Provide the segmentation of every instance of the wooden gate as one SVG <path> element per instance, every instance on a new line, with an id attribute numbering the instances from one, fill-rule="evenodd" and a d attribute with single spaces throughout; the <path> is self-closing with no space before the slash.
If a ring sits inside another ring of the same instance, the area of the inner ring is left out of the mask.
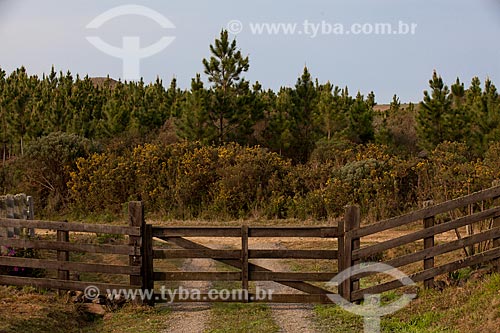
<path id="1" fill-rule="evenodd" d="M 238 270 L 236 271 L 179 271 L 152 271 L 153 280 L 168 283 L 174 281 L 241 281 L 241 293 L 236 293 L 224 298 L 214 298 L 206 294 L 200 295 L 199 299 L 203 300 L 218 301 L 300 303 L 329 303 L 330 299 L 326 295 L 333 292 L 310 283 L 330 281 L 337 273 L 337 262 L 339 255 L 337 247 L 339 234 L 337 227 L 318 226 L 306 227 L 260 227 L 244 225 L 240 227 L 152 227 L 152 236 L 180 247 L 176 249 L 154 249 L 152 258 L 157 259 L 168 259 L 209 258 Z M 331 260 L 331 270 L 324 272 L 306 272 L 272 271 L 253 262 L 259 259 L 324 259 Z M 253 249 L 249 244 L 249 239 L 256 238 L 270 238 L 291 239 L 306 238 L 312 241 L 319 238 L 330 239 L 331 249 Z M 258 297 L 248 288 L 251 281 L 273 281 L 301 292 L 292 294 L 269 294 L 269 297 Z M 196 241 L 196 237 L 225 238 L 239 238 L 240 248 L 222 249 L 216 249 L 205 246 Z M 190 299 L 184 299 L 176 295 L 167 301 L 193 301 Z M 163 297 L 156 297 L 157 302 Z"/>

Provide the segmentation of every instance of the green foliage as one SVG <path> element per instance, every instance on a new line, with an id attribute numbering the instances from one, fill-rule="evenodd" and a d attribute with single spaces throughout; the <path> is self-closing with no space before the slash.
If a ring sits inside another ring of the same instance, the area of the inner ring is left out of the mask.
<path id="1" fill-rule="evenodd" d="M 229 136 L 236 131 L 233 127 L 241 125 L 241 115 L 237 106 L 237 101 L 240 94 L 248 90 L 248 83 L 240 76 L 249 69 L 249 61 L 248 57 L 243 57 L 240 50 L 237 49 L 236 40 L 230 42 L 227 30 L 222 30 L 220 34 L 220 38 L 215 40 L 214 45 L 210 45 L 210 50 L 212 55 L 209 60 L 203 59 L 204 72 L 208 77 L 209 82 L 213 83 L 213 92 L 209 112 L 209 116 L 212 122 L 217 127 L 219 144 L 226 142 Z"/>
<path id="2" fill-rule="evenodd" d="M 259 82 L 251 84 L 242 77 L 249 70 L 249 61 L 224 29 L 210 48 L 210 57 L 201 61 L 210 86 L 205 86 L 199 74 L 193 78 L 189 89 L 181 90 L 174 78 L 166 88 L 160 78 L 149 84 L 142 82 L 118 82 L 109 78 L 95 79 L 59 72 L 54 69 L 42 77 L 30 76 L 23 66 L 9 74 L 0 69 L 0 116 L 2 159 L 0 174 L 0 192 L 26 192 L 35 196 L 36 204 L 47 212 L 62 212 L 70 200 L 75 211 L 98 214 L 117 213 L 126 201 L 143 199 L 151 211 L 177 217 L 244 217 L 262 215 L 276 217 L 327 218 L 341 216 L 344 205 L 358 203 L 369 219 L 388 217 L 418 207 L 426 200 L 443 201 L 490 186 L 492 180 L 499 178 L 500 98 L 494 84 L 487 78 L 483 86 L 478 78 L 473 78 L 468 88 L 458 78 L 449 88 L 435 71 L 419 105 L 403 104 L 395 95 L 388 109 L 376 106 L 375 93 L 350 95 L 347 87 L 342 89 L 329 82 L 320 84 L 305 66 L 293 87 L 281 87 L 279 91 L 264 90 Z M 91 142 L 102 149 L 95 154 Z"/>
<path id="3" fill-rule="evenodd" d="M 373 120 L 373 103 L 375 102 L 370 102 L 370 99 L 365 101 L 363 96 L 359 93 L 358 93 L 354 102 L 351 106 L 349 111 L 349 115 L 348 136 L 351 141 L 358 143 L 367 143 L 373 141 L 374 137 Z"/>
<path id="4" fill-rule="evenodd" d="M 211 123 L 209 114 L 210 104 L 210 95 L 209 91 L 205 90 L 199 74 L 197 74 L 196 79 L 192 79 L 191 84 L 191 90 L 187 95 L 185 100 L 181 105 L 181 115 L 177 120 L 178 133 L 181 138 L 191 141 L 199 141 L 206 144 L 211 143 L 216 141 L 217 128 Z"/>
<path id="5" fill-rule="evenodd" d="M 259 147 L 249 148 L 245 148 L 235 145 L 227 145 L 218 149 L 218 156 L 217 173 L 219 178 L 215 186 L 210 190 L 214 193 L 213 200 L 213 205 L 214 209 L 230 216 L 245 216 L 250 212 L 258 212 L 263 210 L 267 205 L 267 198 L 271 197 L 272 195 L 283 191 L 283 180 L 288 172 L 290 167 L 289 162 L 281 158 L 277 155 Z"/>
<path id="6" fill-rule="evenodd" d="M 440 143 L 449 139 L 448 134 L 448 127 L 452 113 L 452 107 L 449 88 L 444 83 L 442 78 L 434 71 L 432 79 L 428 82 L 431 89 L 430 94 L 426 89 L 424 92 L 424 99 L 420 104 L 420 108 L 417 119 L 418 131 L 422 148 L 431 149 Z"/>
<path id="7" fill-rule="evenodd" d="M 22 173 L 26 193 L 35 193 L 38 207 L 39 206 L 57 210 L 63 207 L 67 202 L 68 191 L 67 184 L 70 178 L 70 174 L 75 168 L 75 161 L 79 158 L 88 156 L 94 149 L 92 144 L 89 140 L 74 134 L 59 132 L 54 132 L 31 143 L 26 151 L 24 157 L 16 162 Z"/>

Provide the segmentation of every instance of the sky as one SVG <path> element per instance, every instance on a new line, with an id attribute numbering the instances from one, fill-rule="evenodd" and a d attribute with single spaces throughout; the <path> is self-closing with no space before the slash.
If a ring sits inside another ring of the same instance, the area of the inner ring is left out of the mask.
<path id="1" fill-rule="evenodd" d="M 50 72 L 51 67 L 83 76 L 100 77 L 108 75 L 116 79 L 130 79 L 130 72 L 125 72 L 123 56 L 110 56 L 91 43 L 86 37 L 93 36 L 116 48 L 123 48 L 124 37 L 136 37 L 142 50 L 165 37 L 173 39 L 170 44 L 155 54 L 148 54 L 141 59 L 129 49 L 127 55 L 134 59 L 138 73 L 147 83 L 161 78 L 167 87 L 174 76 L 181 88 L 189 88 L 191 80 L 199 72 L 207 83 L 201 59 L 210 57 L 209 45 L 219 36 L 221 29 L 228 29 L 243 54 L 249 56 L 251 69 L 243 76 L 251 82 L 259 81 L 262 86 L 276 91 L 283 86 L 293 86 L 305 66 L 320 83 L 328 81 L 341 87 L 347 86 L 352 95 L 359 91 L 365 95 L 373 91 L 379 104 L 388 103 L 396 93 L 402 102 L 419 102 L 435 69 L 449 85 L 458 77 L 468 85 L 472 77 L 477 76 L 483 81 L 488 77 L 500 87 L 500 0 L 423 0 L 269 1 L 260 0 L 244 1 L 227 0 L 219 1 L 193 0 L 173 1 L 110 1 L 0 0 L 0 67 L 9 73 L 21 66 L 25 66 L 30 74 L 39 74 Z M 128 5 L 140 6 L 158 14 L 171 25 L 166 25 L 156 21 L 149 16 L 127 13 L 110 17 L 98 27 L 87 27 L 95 18 L 109 10 Z M 391 24 L 391 34 L 373 33 L 378 23 Z M 414 33 L 404 30 L 414 25 Z M 270 27 L 278 30 L 267 31 Z"/>

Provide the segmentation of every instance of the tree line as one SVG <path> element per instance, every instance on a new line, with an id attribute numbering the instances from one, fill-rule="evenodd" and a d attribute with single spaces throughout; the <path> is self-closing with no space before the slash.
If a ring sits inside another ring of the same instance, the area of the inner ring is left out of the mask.
<path id="1" fill-rule="evenodd" d="M 174 78 L 166 89 L 160 79 L 147 85 L 143 82 L 117 82 L 107 78 L 97 85 L 94 79 L 51 70 L 46 76 L 29 75 L 23 66 L 8 75 L 0 68 L 0 107 L 2 127 L 2 148 L 4 156 L 23 155 L 25 142 L 56 132 L 73 133 L 89 139 L 101 140 L 121 136 L 145 136 L 150 133 L 158 133 L 167 121 L 173 126 L 176 137 L 180 140 L 199 141 L 205 144 L 222 144 L 228 142 L 236 142 L 243 145 L 262 145 L 300 162 L 305 162 L 313 149 L 315 142 L 321 139 L 331 140 L 341 136 L 357 142 L 369 142 L 375 138 L 372 122 L 375 96 L 371 92 L 366 98 L 359 93 L 354 97 L 350 96 L 347 87 L 342 89 L 329 83 L 321 84 L 313 79 L 308 69 L 304 68 L 294 87 L 283 87 L 277 92 L 263 89 L 259 82 L 251 84 L 242 77 L 249 68 L 249 57 L 243 57 L 234 40 L 230 41 L 227 32 L 223 31 L 220 36 L 210 48 L 211 56 L 203 61 L 204 72 L 208 79 L 209 85 L 204 84 L 199 73 L 192 79 L 190 89 L 180 90 Z"/>
<path id="2" fill-rule="evenodd" d="M 200 195 L 203 188 L 208 192 L 196 202 L 196 212 L 208 202 L 237 207 L 227 196 L 234 178 L 227 178 L 229 173 L 211 164 L 220 162 L 230 169 L 236 167 L 222 157 L 226 150 L 241 151 L 247 164 L 237 167 L 240 171 L 248 167 L 255 173 L 255 185 L 263 191 L 252 196 L 259 202 L 286 202 L 287 207 L 303 207 L 296 202 L 306 202 L 311 211 L 315 211 L 316 199 L 321 201 L 327 188 L 362 194 L 361 183 L 356 177 L 376 175 L 366 170 L 383 170 L 380 178 L 397 187 L 406 201 L 429 197 L 431 190 L 421 188 L 423 194 L 416 194 L 407 188 L 424 182 L 415 180 L 415 167 L 423 168 L 426 160 L 441 161 L 446 151 L 457 157 L 453 163 L 467 163 L 467 174 L 478 168 L 475 162 L 484 160 L 489 169 L 496 163 L 492 155 L 500 138 L 500 99 L 495 85 L 488 78 L 483 83 L 475 76 L 467 88 L 458 78 L 449 88 L 435 70 L 421 102 L 403 104 L 396 95 L 387 107 L 377 106 L 374 93 L 351 95 L 347 87 L 342 88 L 329 82 L 320 83 L 305 66 L 293 87 L 282 87 L 277 91 L 263 89 L 259 82 L 251 83 L 244 78 L 250 67 L 250 62 L 224 29 L 209 49 L 210 55 L 201 62 L 203 74 L 196 74 L 189 89 L 180 89 L 174 78 L 167 87 L 159 78 L 153 83 L 116 81 L 109 78 L 96 79 L 53 70 L 41 76 L 29 75 L 24 66 L 8 74 L 0 68 L 0 120 L 3 163 L 0 190 L 4 192 L 36 187 L 44 206 L 51 197 L 60 206 L 72 186 L 79 193 L 91 192 L 82 186 L 96 187 L 82 176 L 100 172 L 113 184 L 118 183 L 107 176 L 115 172 L 131 179 L 140 179 L 141 175 L 128 173 L 128 165 L 139 169 L 147 167 L 134 160 L 133 150 L 157 153 L 158 147 L 169 147 L 175 157 L 159 155 L 158 160 L 180 170 L 191 164 L 193 170 L 209 160 L 212 184 L 223 192 L 217 193 L 208 186 L 188 192 Z M 267 193 L 258 183 L 266 182 L 258 168 L 268 158 L 275 161 L 277 170 L 289 179 L 288 190 L 274 188 Z M 159 193 L 162 188 L 148 184 L 131 193 L 118 188 L 114 195 L 128 193 L 125 199 L 148 197 L 150 192 Z M 174 187 L 170 200 L 190 206 L 195 204 L 183 197 L 176 197 L 182 191 Z M 180 178 L 170 170 L 161 169 L 169 183 L 180 183 Z M 352 196 L 352 200 L 367 200 L 388 186 L 384 185 L 367 196 Z M 244 151 L 244 147 L 259 147 L 274 155 L 260 155 L 259 150 Z M 429 170 L 442 170 L 440 162 L 432 162 Z M 106 169 L 96 170 L 101 161 L 110 161 Z M 210 158 L 201 156 L 202 147 L 211 147 L 207 152 Z M 481 185 L 489 181 L 492 175 L 481 177 Z M 249 212 L 255 205 L 249 202 L 244 205 Z M 382 152 L 388 153 L 392 158 L 385 158 Z M 378 152 L 371 155 L 363 150 Z M 244 191 L 231 196 L 245 195 Z M 146 157 L 139 162 L 147 164 Z M 249 167 L 254 158 L 256 165 Z M 396 196 L 393 201 L 404 200 Z M 89 200 L 81 198 L 81 204 Z M 276 162 L 276 156 L 283 160 Z"/>

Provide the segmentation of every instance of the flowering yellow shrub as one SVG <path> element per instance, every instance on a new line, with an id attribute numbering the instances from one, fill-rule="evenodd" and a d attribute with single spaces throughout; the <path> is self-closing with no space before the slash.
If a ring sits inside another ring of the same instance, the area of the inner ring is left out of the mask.
<path id="1" fill-rule="evenodd" d="M 77 207 L 83 209 L 91 211 L 97 211 L 109 209 L 117 211 L 121 206 L 121 204 L 134 198 L 135 190 L 135 173 L 131 162 L 129 156 L 119 156 L 109 153 L 103 153 L 101 154 L 93 154 L 88 159 L 80 158 L 77 161 L 77 171 L 71 173 L 71 179 L 68 184 L 71 196 Z"/>
<path id="2" fill-rule="evenodd" d="M 378 145 L 335 147 L 333 152 L 327 152 L 328 147 L 322 147 L 321 159 L 314 159 L 303 165 L 292 165 L 290 161 L 261 147 L 243 147 L 236 144 L 227 144 L 220 147 L 204 146 L 199 143 L 182 142 L 168 145 L 147 144 L 138 146 L 123 154 L 109 152 L 78 159 L 76 171 L 71 172 L 71 179 L 68 184 L 73 201 L 78 208 L 93 211 L 117 210 L 128 200 L 142 200 L 146 203 L 148 210 L 179 218 L 201 217 L 206 218 L 234 218 L 261 215 L 280 218 L 293 217 L 318 219 L 342 216 L 346 204 L 360 204 L 365 220 L 373 221 L 394 216 L 419 207 L 423 201 L 432 200 L 439 202 L 467 194 L 490 186 L 493 179 L 500 177 L 500 144 L 492 144 L 483 160 L 469 160 L 467 146 L 459 143 L 442 143 L 426 156 L 405 159 L 390 153 L 386 147 Z"/>

